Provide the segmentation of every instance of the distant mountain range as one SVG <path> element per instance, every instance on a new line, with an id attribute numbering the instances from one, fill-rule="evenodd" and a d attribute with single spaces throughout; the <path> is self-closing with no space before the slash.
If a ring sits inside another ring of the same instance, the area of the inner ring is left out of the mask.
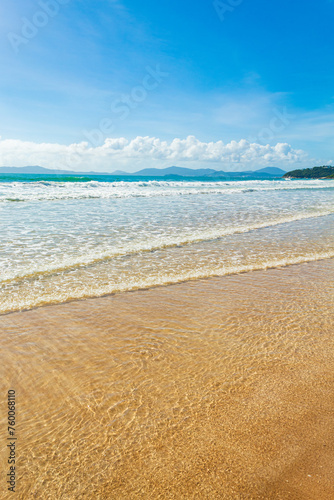
<path id="1" fill-rule="evenodd" d="M 204 177 L 215 178 L 220 177 L 224 178 L 243 177 L 256 177 L 263 178 L 282 177 L 286 172 L 280 168 L 272 167 L 268 167 L 253 171 L 236 172 L 208 169 L 193 169 L 174 166 L 162 169 L 152 168 L 143 169 L 137 172 L 131 173 L 117 170 L 110 173 L 104 172 L 96 172 L 92 171 L 86 172 L 80 172 L 65 170 L 48 169 L 40 166 L 28 166 L 24 167 L 0 167 L 0 174 L 29 174 L 52 175 L 84 175 L 88 176 L 95 175 L 135 176 L 156 177 Z"/>
<path id="2" fill-rule="evenodd" d="M 284 170 L 274 167 L 268 167 L 254 171 L 232 172 L 230 171 L 226 172 L 221 170 L 219 171 L 212 169 L 192 169 L 173 166 L 168 168 L 161 169 L 153 168 L 149 168 L 141 170 L 131 175 L 142 176 L 155 176 L 153 177 L 162 176 L 171 176 L 194 177 L 229 177 L 252 176 L 277 176 L 281 177 L 286 173 Z"/>
<path id="3" fill-rule="evenodd" d="M 66 170 L 56 169 L 48 169 L 43 167 L 37 166 L 26 166 L 24 167 L 0 167 L 0 174 L 29 174 L 52 175 L 107 175 L 109 174 L 90 171 L 91 172 L 79 172 Z"/>

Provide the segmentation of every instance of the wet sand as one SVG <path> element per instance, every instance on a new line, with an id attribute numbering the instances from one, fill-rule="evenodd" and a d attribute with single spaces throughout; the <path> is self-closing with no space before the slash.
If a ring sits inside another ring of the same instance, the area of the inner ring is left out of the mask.
<path id="1" fill-rule="evenodd" d="M 1 409 L 1 498 L 14 498 L 6 489 L 4 477 L 7 472 L 5 397 L 8 389 L 16 389 L 18 413 L 17 437 L 18 475 L 16 499 L 59 499 L 274 499 L 327 500 L 334 497 L 334 349 L 333 289 L 334 259 L 312 263 L 198 281 L 45 307 L 0 317 L 1 379 L 3 402 Z"/>

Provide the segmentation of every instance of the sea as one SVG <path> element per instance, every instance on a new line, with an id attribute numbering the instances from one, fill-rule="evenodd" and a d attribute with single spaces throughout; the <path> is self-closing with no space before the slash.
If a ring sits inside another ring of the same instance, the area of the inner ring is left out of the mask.
<path id="1" fill-rule="evenodd" d="M 242 179 L 173 178 L 95 175 L 90 176 L 16 175 L 1 174 L 0 179 L 0 314 L 25 310 L 48 304 L 53 304 L 199 279 L 280 267 L 334 257 L 334 181 L 323 179 L 292 180 L 276 178 L 272 180 Z"/>

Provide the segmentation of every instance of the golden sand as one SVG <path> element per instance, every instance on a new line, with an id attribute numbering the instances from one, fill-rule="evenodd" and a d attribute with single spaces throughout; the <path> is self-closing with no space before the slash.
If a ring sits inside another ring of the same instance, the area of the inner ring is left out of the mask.
<path id="1" fill-rule="evenodd" d="M 1 498 L 15 498 L 6 488 L 7 459 L 6 436 L 6 394 L 9 388 L 16 391 L 18 419 L 17 430 L 18 481 L 15 499 L 272 499 L 327 500 L 334 497 L 334 344 L 333 295 L 334 260 L 320 262 L 198 281 L 46 307 L 0 317 L 2 407 L 1 412 Z"/>

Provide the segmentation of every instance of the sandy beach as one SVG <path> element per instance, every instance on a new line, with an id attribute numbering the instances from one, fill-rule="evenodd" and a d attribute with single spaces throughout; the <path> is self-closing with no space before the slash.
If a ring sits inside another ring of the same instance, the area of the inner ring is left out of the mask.
<path id="1" fill-rule="evenodd" d="M 0 500 L 334 500 L 334 102 L 333 92 L 334 2 L 244 1 L 174 2 L 35 0 L 5 2 L 1 18 L 0 155 Z"/>
<path id="2" fill-rule="evenodd" d="M 18 474 L 16 498 L 71 499 L 159 499 L 305 499 L 324 500 L 334 497 L 334 424 L 333 413 L 334 385 L 333 290 L 334 260 L 330 259 L 312 263 L 196 281 L 50 306 L 0 316 L 2 363 L 1 369 L 2 393 L 15 388 L 18 414 L 17 435 Z M 6 441 L 2 440 L 1 466 L 3 479 L 8 470 Z M 6 488 L 2 478 L 2 498 L 12 498 Z M 6 426 L 2 404 L 2 429 Z"/>

